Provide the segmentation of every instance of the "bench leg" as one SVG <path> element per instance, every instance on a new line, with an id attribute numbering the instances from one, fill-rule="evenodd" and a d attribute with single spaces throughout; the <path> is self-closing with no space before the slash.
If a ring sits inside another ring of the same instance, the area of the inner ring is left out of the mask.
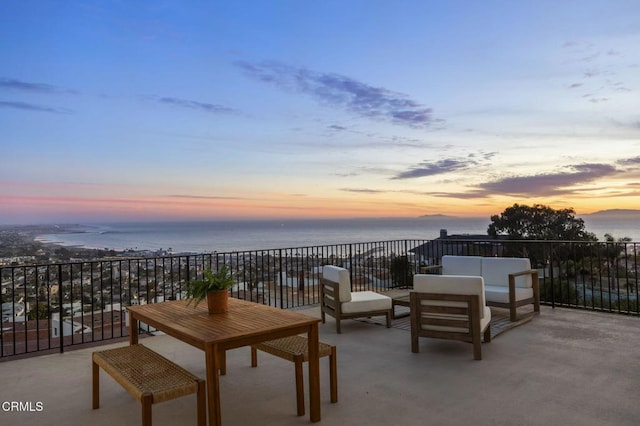
<path id="1" fill-rule="evenodd" d="M 251 346 L 251 366 L 253 367 L 257 367 L 257 349 L 253 346 Z"/>
<path id="2" fill-rule="evenodd" d="M 100 400 L 99 391 L 99 366 L 92 360 L 92 408 L 95 409 L 99 408 L 99 398 Z"/>
<path id="3" fill-rule="evenodd" d="M 391 328 L 391 324 L 393 308 L 387 312 L 386 315 L 386 324 L 387 328 Z"/>
<path id="4" fill-rule="evenodd" d="M 330 386 L 331 402 L 335 403 L 338 401 L 337 386 L 337 365 L 336 361 L 337 355 L 336 347 L 332 345 L 331 352 L 329 357 L 330 365 Z"/>
<path id="5" fill-rule="evenodd" d="M 303 361 L 303 356 L 301 355 L 296 356 L 294 361 L 295 365 L 296 394 L 297 404 L 297 415 L 302 417 L 305 413 L 304 398 L 304 394 Z"/>
<path id="6" fill-rule="evenodd" d="M 152 413 L 153 395 L 149 393 L 144 393 L 141 398 L 142 410 L 142 426 L 152 426 Z"/>
<path id="7" fill-rule="evenodd" d="M 206 426 L 206 382 L 200 378 L 198 381 L 197 402 L 197 422 L 198 426 Z"/>

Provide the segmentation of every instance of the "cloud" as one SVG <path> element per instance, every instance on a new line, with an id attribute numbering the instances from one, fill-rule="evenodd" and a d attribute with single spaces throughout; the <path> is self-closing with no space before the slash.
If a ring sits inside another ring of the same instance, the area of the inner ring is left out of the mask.
<path id="1" fill-rule="evenodd" d="M 247 198 L 239 197 L 217 196 L 206 196 L 188 195 L 172 194 L 174 195 L 169 195 L 166 197 L 172 198 L 191 199 L 198 200 L 196 199 L 215 200 L 243 200 Z"/>
<path id="2" fill-rule="evenodd" d="M 447 173 L 453 171 L 465 169 L 472 165 L 478 164 L 473 160 L 468 160 L 462 161 L 454 159 L 447 159 L 434 162 L 423 162 L 419 165 L 413 167 L 406 171 L 400 173 L 391 179 L 406 179 L 430 176 Z"/>
<path id="3" fill-rule="evenodd" d="M 0 78 L 0 89 L 8 89 L 22 91 L 26 92 L 45 93 L 75 93 L 74 91 L 57 87 L 52 85 L 41 83 L 33 83 L 12 79 L 4 78 Z"/>
<path id="4" fill-rule="evenodd" d="M 335 125 L 330 125 L 329 124 L 328 129 L 336 131 L 344 131 L 348 129 L 348 128 L 343 126 L 337 125 L 333 124 Z"/>
<path id="5" fill-rule="evenodd" d="M 531 176 L 519 176 L 509 177 L 478 185 L 479 191 L 475 195 L 485 194 L 483 195 L 501 194 L 534 196 L 547 196 L 571 193 L 574 191 L 570 187 L 577 184 L 582 184 L 590 182 L 602 177 L 615 174 L 619 171 L 613 166 L 605 164 L 582 164 L 578 165 L 570 166 L 570 171 L 559 173 L 540 174 Z"/>
<path id="6" fill-rule="evenodd" d="M 341 191 L 356 193 L 373 193 L 371 194 L 378 193 L 385 193 L 389 191 L 370 189 L 364 189 L 346 188 L 342 188 Z"/>
<path id="7" fill-rule="evenodd" d="M 182 107 L 186 108 L 195 109 L 211 113 L 232 113 L 236 111 L 231 108 L 220 105 L 189 100 L 177 98 L 169 97 L 163 97 L 158 99 L 158 102 Z"/>
<path id="8" fill-rule="evenodd" d="M 484 192 L 476 190 L 465 192 L 456 193 L 444 192 L 433 192 L 427 194 L 435 197 L 447 198 L 468 199 L 472 199 L 483 198 L 487 196 Z"/>
<path id="9" fill-rule="evenodd" d="M 428 192 L 430 196 L 446 198 L 471 199 L 485 198 L 495 195 L 504 195 L 524 197 L 536 197 L 570 195 L 577 195 L 577 190 L 572 186 L 592 182 L 602 177 L 616 174 L 621 172 L 613 166 L 605 164 L 581 164 L 568 167 L 570 171 L 557 173 L 546 173 L 529 176 L 513 176 L 477 185 L 464 192 Z M 640 157 L 629 161 L 640 161 Z M 580 192 L 589 191 L 581 187 Z M 599 193 L 598 197 L 605 196 Z M 629 196 L 626 192 L 622 195 Z M 607 196 L 617 196 L 613 194 Z"/>
<path id="10" fill-rule="evenodd" d="M 587 91 L 582 97 L 591 103 L 596 104 L 609 101 L 615 99 L 616 94 L 630 92 L 634 89 L 626 86 L 623 81 L 617 81 L 612 78 L 618 74 L 613 70 L 620 67 L 620 63 L 624 58 L 624 53 L 613 49 L 603 49 L 593 44 L 587 43 L 568 42 L 563 45 L 563 48 L 569 48 L 570 55 L 569 59 L 582 67 L 587 65 L 587 68 L 583 68 L 582 77 L 581 81 L 571 83 L 567 86 L 569 90 L 582 88 Z M 579 93 L 583 90 L 573 90 Z"/>
<path id="11" fill-rule="evenodd" d="M 272 84 L 282 89 L 296 91 L 313 97 L 321 102 L 336 106 L 340 106 L 350 112 L 365 118 L 383 119 L 396 124 L 421 128 L 429 127 L 434 121 L 432 109 L 425 106 L 411 99 L 405 94 L 394 92 L 384 88 L 371 86 L 341 74 L 318 72 L 277 63 L 265 63 L 257 64 L 237 61 L 236 65 L 242 69 L 251 77 L 265 83 Z"/>
<path id="12" fill-rule="evenodd" d="M 28 111 L 43 112 L 59 114 L 68 114 L 73 112 L 70 110 L 63 109 L 37 105 L 24 102 L 16 101 L 6 101 L 0 100 L 0 108 L 10 108 L 24 110 Z"/>
<path id="13" fill-rule="evenodd" d="M 640 156 L 636 156 L 638 157 L 634 157 L 627 159 L 617 161 L 617 165 L 618 164 L 625 166 L 629 166 L 640 165 Z"/>

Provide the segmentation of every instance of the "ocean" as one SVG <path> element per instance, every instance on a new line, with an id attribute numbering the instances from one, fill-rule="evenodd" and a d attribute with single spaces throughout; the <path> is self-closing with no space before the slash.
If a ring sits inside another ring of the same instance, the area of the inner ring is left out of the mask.
<path id="1" fill-rule="evenodd" d="M 208 221 L 194 222 L 155 222 L 88 224 L 81 227 L 79 232 L 67 232 L 39 235 L 37 239 L 44 242 L 89 248 L 123 250 L 169 250 L 175 253 L 201 253 L 271 249 L 349 243 L 412 239 L 427 240 L 439 237 L 441 230 L 446 229 L 448 234 L 485 234 L 490 223 L 490 218 L 457 218 L 425 217 L 421 218 L 370 218 L 348 219 L 306 220 Z M 628 237 L 635 242 L 640 242 L 640 219 L 615 220 L 598 218 L 585 218 L 586 230 L 595 234 L 602 241 L 606 232 L 617 238 Z"/>

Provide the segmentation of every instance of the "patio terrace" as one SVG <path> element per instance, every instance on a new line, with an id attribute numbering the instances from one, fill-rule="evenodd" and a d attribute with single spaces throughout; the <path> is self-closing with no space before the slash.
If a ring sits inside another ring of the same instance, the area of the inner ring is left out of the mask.
<path id="1" fill-rule="evenodd" d="M 483 347 L 483 361 L 473 361 L 471 344 L 422 338 L 419 355 L 411 353 L 409 331 L 357 321 L 344 321 L 342 334 L 336 334 L 332 317 L 320 326 L 320 339 L 338 347 L 339 403 L 329 403 L 328 358 L 321 358 L 322 424 L 333 425 L 637 425 L 640 414 L 637 399 L 640 389 L 640 371 L 637 364 L 640 342 L 637 336 L 640 318 L 543 306 L 541 314 L 529 322 L 505 332 Z M 39 412 L 0 412 L 0 424 L 27 425 L 135 425 L 140 423 L 140 405 L 114 381 L 101 371 L 101 409 L 91 410 L 91 353 L 96 347 L 71 350 L 61 353 L 0 362 L 0 401 L 42 402 L 43 410 Z M 293 364 L 260 352 L 258 369 L 251 369 L 249 348 L 241 348 L 227 353 L 228 371 L 221 379 L 222 420 L 226 425 L 310 425 L 308 414 L 302 418 L 296 416 Z M 142 343 L 200 376 L 205 377 L 204 353 L 165 334 L 141 339 Z M 153 406 L 154 425 L 195 424 L 195 396 L 188 396 Z M 319 308 L 311 307 L 303 312 L 319 317 Z M 97 348 L 101 349 L 128 344 L 111 342 Z"/>

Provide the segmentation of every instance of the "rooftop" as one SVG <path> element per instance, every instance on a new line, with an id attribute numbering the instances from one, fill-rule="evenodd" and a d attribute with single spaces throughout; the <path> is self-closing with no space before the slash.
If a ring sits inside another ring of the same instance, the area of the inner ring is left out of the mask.
<path id="1" fill-rule="evenodd" d="M 336 334 L 333 318 L 320 325 L 320 340 L 338 345 L 338 404 L 329 401 L 328 358 L 321 359 L 322 425 L 548 425 L 638 425 L 637 396 L 640 390 L 640 372 L 637 367 L 640 341 L 637 337 L 640 318 L 543 306 L 541 314 L 531 321 L 502 333 L 483 347 L 483 360 L 474 362 L 471 344 L 422 338 L 418 355 L 410 351 L 410 332 L 396 327 L 389 329 L 375 324 L 353 320 L 344 321 L 342 334 Z M 42 424 L 87 425 L 140 424 L 140 405 L 115 382 L 101 371 L 101 408 L 91 410 L 91 352 L 97 348 L 83 348 L 62 353 L 0 362 L 0 399 L 3 403 L 0 423 L 24 426 Z M 251 369 L 249 348 L 227 352 L 227 375 L 221 378 L 222 420 L 227 425 L 310 425 L 308 414 L 303 417 L 296 417 L 293 363 L 259 352 L 258 368 Z M 200 376 L 205 377 L 204 353 L 169 336 L 159 335 L 141 339 L 142 343 Z M 195 397 L 191 395 L 153 406 L 154 425 L 195 424 Z M 29 412 L 6 412 L 5 401 L 41 402 L 44 410 Z M 319 308 L 302 311 L 319 318 Z M 129 344 L 120 342 L 98 347 L 102 349 Z"/>

